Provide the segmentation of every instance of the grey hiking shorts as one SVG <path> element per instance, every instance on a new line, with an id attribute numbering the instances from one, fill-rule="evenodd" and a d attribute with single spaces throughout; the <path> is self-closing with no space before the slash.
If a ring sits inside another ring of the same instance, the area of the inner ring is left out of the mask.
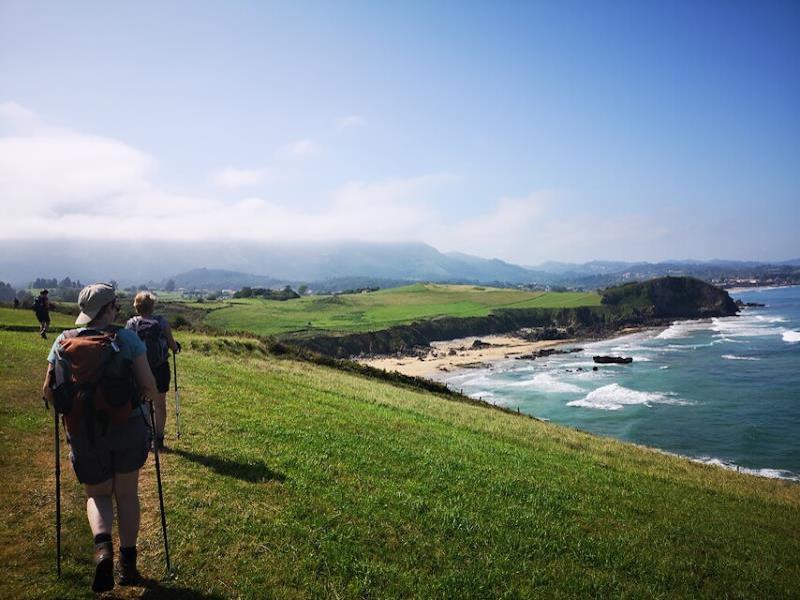
<path id="1" fill-rule="evenodd" d="M 92 445 L 84 433 L 67 437 L 70 448 L 70 457 L 74 471 L 80 483 L 94 485 L 110 480 L 115 473 L 128 473 L 138 470 L 145 464 L 151 444 L 151 430 L 144 418 L 140 408 L 136 408 L 126 423 L 119 425 L 111 425 L 106 435 L 97 437 Z"/>

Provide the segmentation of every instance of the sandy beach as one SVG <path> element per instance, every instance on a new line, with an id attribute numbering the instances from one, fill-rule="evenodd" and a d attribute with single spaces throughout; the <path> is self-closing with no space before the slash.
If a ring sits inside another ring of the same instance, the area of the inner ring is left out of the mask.
<path id="1" fill-rule="evenodd" d="M 468 368 L 481 368 L 491 363 L 507 359 L 511 359 L 543 349 L 576 342 L 570 339 L 564 340 L 531 341 L 508 335 L 489 335 L 477 337 L 469 337 L 446 341 L 432 342 L 430 351 L 425 357 L 407 356 L 386 356 L 357 360 L 361 363 L 388 371 L 396 371 L 406 375 L 437 379 L 456 370 Z M 472 347 L 476 340 L 483 342 L 479 347 Z"/>

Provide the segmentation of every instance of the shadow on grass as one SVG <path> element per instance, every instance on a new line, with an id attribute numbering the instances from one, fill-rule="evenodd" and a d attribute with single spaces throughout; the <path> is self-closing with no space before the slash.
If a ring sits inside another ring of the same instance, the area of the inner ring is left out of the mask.
<path id="1" fill-rule="evenodd" d="M 203 593 L 198 590 L 185 587 L 172 586 L 164 585 L 159 581 L 152 579 L 143 579 L 139 584 L 145 589 L 139 598 L 150 598 L 189 599 L 216 600 L 225 598 L 219 594 L 209 593 Z"/>
<path id="2" fill-rule="evenodd" d="M 235 478 L 252 483 L 270 481 L 284 482 L 286 478 L 284 474 L 273 470 L 266 464 L 261 461 L 250 463 L 239 462 L 224 458 L 199 454 L 179 449 L 172 449 L 172 453 L 207 467 L 222 475 Z"/>
<path id="3" fill-rule="evenodd" d="M 195 589 L 173 585 L 151 578 L 142 577 L 135 586 L 128 587 L 116 585 L 112 590 L 95 596 L 107 600 L 129 600 L 133 597 L 155 599 L 159 598 L 180 599 L 220 600 L 225 597 L 214 593 L 205 593 Z M 63 579 L 68 580 L 78 588 L 84 588 L 89 593 L 90 576 L 69 573 L 71 574 L 64 574 Z M 141 593 L 136 592 L 141 589 Z"/>

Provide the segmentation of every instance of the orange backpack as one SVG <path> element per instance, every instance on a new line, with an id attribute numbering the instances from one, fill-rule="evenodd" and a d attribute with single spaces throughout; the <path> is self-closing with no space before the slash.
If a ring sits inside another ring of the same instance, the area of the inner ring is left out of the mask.
<path id="1" fill-rule="evenodd" d="M 84 431 L 92 444 L 97 435 L 106 435 L 110 423 L 123 424 L 141 401 L 133 373 L 132 361 L 123 357 L 118 344 L 118 327 L 102 331 L 93 329 L 71 330 L 65 333 L 55 352 L 55 361 L 50 381 L 54 405 L 57 411 L 63 415 L 65 424 L 70 435 Z"/>

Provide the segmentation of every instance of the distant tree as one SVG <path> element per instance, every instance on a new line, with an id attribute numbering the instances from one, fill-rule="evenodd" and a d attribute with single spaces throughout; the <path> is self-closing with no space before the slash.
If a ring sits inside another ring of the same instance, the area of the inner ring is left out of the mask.
<path id="1" fill-rule="evenodd" d="M 171 278 L 166 281 L 166 282 L 164 287 L 165 291 L 171 292 L 175 291 L 176 285 L 175 280 Z"/>
<path id="2" fill-rule="evenodd" d="M 12 287 L 10 283 L 5 283 L 0 280 L 0 301 L 5 302 L 12 302 L 16 294 L 16 290 Z"/>
<path id="3" fill-rule="evenodd" d="M 58 289 L 58 295 L 61 300 L 65 302 L 77 302 L 79 294 L 79 290 L 74 287 L 63 287 Z"/>
<path id="4" fill-rule="evenodd" d="M 137 288 L 140 291 L 149 291 L 149 289 L 147 285 L 143 283 L 142 283 L 138 285 Z"/>
<path id="5" fill-rule="evenodd" d="M 308 292 L 308 286 L 305 284 L 301 284 L 303 285 L 300 285 L 297 291 L 302 296 L 307 294 Z"/>
<path id="6" fill-rule="evenodd" d="M 18 290 L 16 296 L 20 302 L 23 308 L 30 308 L 33 303 L 33 297 L 28 291 L 24 290 Z"/>
<path id="7" fill-rule="evenodd" d="M 233 294 L 233 298 L 249 298 L 253 296 L 253 289 L 248 286 L 244 286 L 238 291 Z"/>
<path id="8" fill-rule="evenodd" d="M 118 289 L 118 284 L 116 280 L 112 279 L 111 278 L 110 282 L 109 282 L 112 287 L 116 289 L 117 287 Z"/>
<path id="9" fill-rule="evenodd" d="M 73 283 L 69 277 L 67 276 L 59 282 L 58 287 L 69 288 L 73 287 Z"/>

